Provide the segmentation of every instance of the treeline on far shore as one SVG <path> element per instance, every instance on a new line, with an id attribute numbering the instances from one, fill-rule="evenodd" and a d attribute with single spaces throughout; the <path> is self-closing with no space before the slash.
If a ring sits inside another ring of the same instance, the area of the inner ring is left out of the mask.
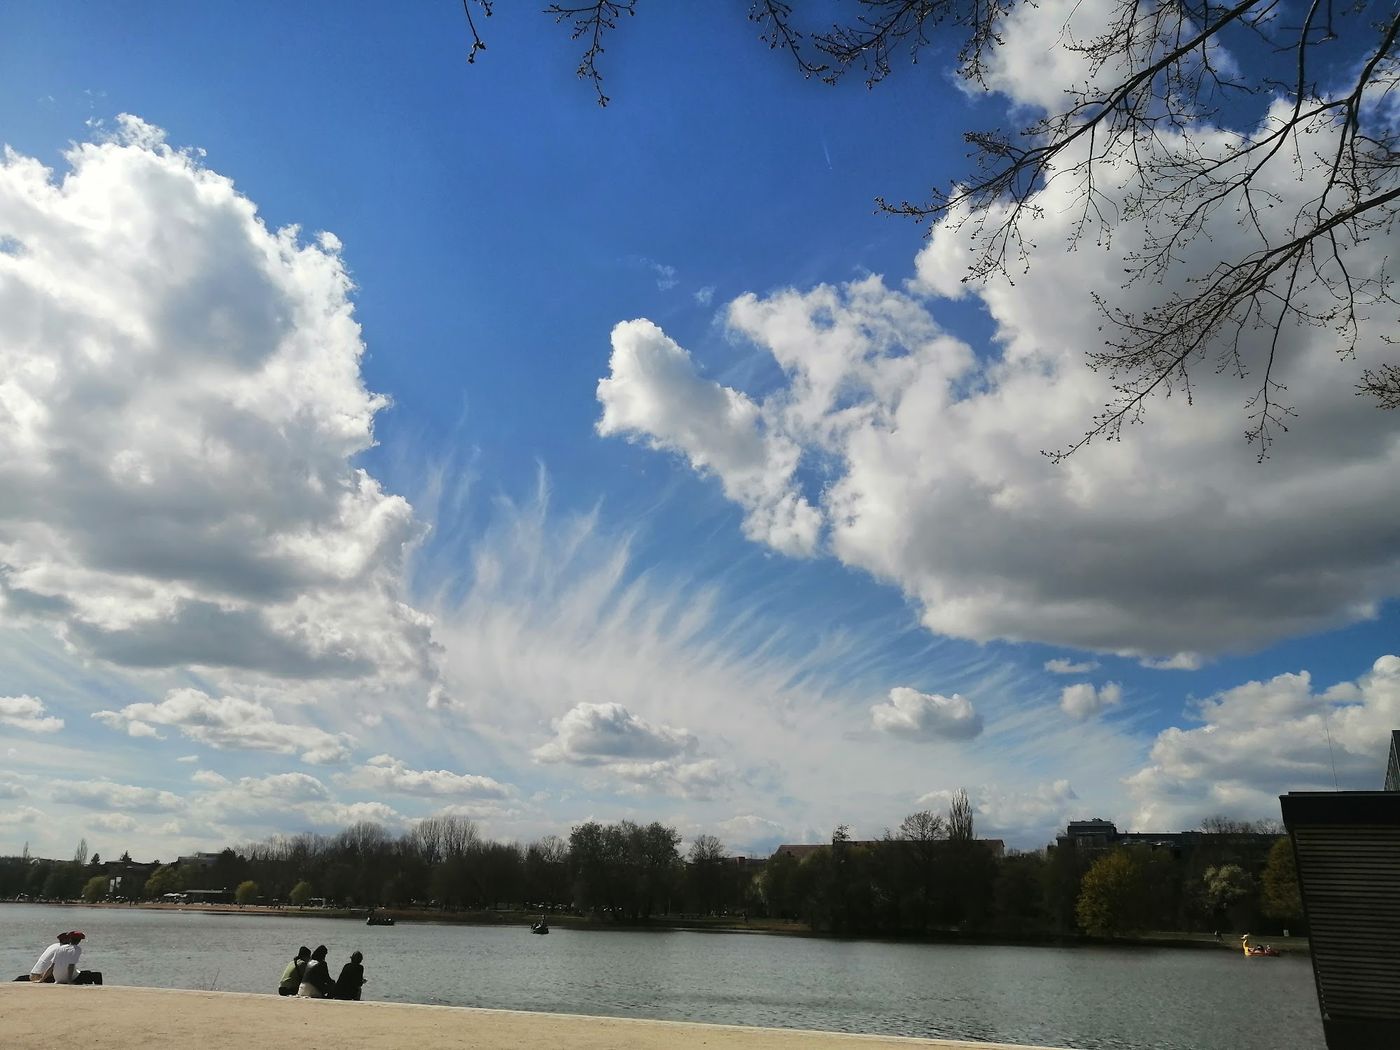
<path id="1" fill-rule="evenodd" d="M 324 903 L 344 907 L 427 907 L 450 911 L 515 908 L 569 912 L 607 922 L 636 924 L 717 915 L 798 922 L 817 932 L 851 935 L 928 936 L 950 933 L 1015 937 L 1132 936 L 1146 931 L 1301 932 L 1301 907 L 1289 841 L 1273 828 L 1215 819 L 1186 847 L 1077 848 L 1069 843 L 1037 852 L 1001 854 L 998 844 L 974 837 L 971 810 L 961 795 L 947 816 L 927 811 L 912 814 L 877 841 L 854 841 L 843 825 L 826 845 L 779 851 L 765 860 L 731 857 L 718 838 L 701 834 L 682 853 L 680 832 L 662 823 L 588 822 L 574 827 L 567 839 L 551 835 L 525 845 L 486 840 L 471 820 L 449 815 L 427 818 L 398 836 L 373 823 L 356 823 L 338 834 L 281 837 L 167 864 L 88 858 L 85 844 L 70 861 L 23 857 L 0 857 L 0 900 L 158 900 L 173 893 L 247 904 Z"/>

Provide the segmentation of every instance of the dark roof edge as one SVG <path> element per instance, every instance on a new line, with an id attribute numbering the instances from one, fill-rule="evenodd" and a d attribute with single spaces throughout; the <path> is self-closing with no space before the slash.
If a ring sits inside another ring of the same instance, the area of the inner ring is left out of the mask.
<path id="1" fill-rule="evenodd" d="M 1283 820 L 1290 829 L 1298 825 L 1322 824 L 1333 825 L 1400 825 L 1400 793 L 1383 791 L 1344 791 L 1340 792 L 1291 792 L 1280 797 Z"/>

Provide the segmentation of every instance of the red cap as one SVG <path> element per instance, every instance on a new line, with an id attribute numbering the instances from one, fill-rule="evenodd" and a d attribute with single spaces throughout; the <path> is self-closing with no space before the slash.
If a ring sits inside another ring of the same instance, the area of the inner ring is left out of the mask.
<path id="1" fill-rule="evenodd" d="M 75 940 L 85 939 L 85 934 L 80 931 L 71 931 L 69 934 L 70 939 Z"/>

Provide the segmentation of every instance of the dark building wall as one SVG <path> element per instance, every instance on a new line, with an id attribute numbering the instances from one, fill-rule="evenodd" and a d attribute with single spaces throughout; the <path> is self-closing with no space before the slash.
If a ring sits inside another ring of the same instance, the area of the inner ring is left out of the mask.
<path id="1" fill-rule="evenodd" d="M 1281 797 L 1283 817 L 1292 838 L 1302 899 L 1310 933 L 1311 953 L 1328 1050 L 1378 1050 L 1382 1047 L 1400 1047 L 1400 792 L 1332 792 L 1328 793 L 1292 793 Z"/>

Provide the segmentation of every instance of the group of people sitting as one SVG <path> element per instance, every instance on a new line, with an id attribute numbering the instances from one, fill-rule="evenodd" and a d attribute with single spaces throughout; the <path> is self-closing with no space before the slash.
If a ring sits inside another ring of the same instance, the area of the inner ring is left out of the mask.
<path id="1" fill-rule="evenodd" d="M 332 980 L 326 958 L 328 950 L 325 945 L 320 945 L 313 951 L 302 945 L 282 973 L 278 988 L 279 995 L 286 996 L 295 995 L 312 998 L 329 998 L 357 1001 L 361 999 L 361 988 L 366 982 L 362 964 L 363 954 L 358 951 L 353 952 L 348 963 L 343 966 L 338 978 Z"/>
<path id="2" fill-rule="evenodd" d="M 84 933 L 80 931 L 66 931 L 58 934 L 55 942 L 47 947 L 41 954 L 28 975 L 21 975 L 13 980 L 45 983 L 87 985 L 101 985 L 103 981 L 101 972 L 79 969 Z"/>

